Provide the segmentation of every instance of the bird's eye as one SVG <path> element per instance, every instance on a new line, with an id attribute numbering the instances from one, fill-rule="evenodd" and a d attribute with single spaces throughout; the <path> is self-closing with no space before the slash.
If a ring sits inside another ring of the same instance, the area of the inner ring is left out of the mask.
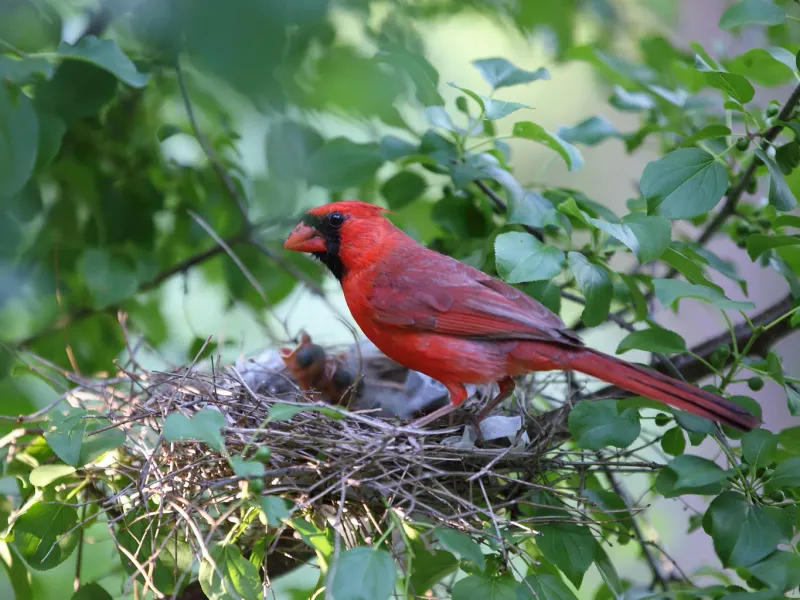
<path id="1" fill-rule="evenodd" d="M 337 212 L 333 212 L 335 213 L 330 214 L 328 218 L 329 222 L 332 226 L 337 228 L 341 226 L 345 220 L 343 215 Z"/>

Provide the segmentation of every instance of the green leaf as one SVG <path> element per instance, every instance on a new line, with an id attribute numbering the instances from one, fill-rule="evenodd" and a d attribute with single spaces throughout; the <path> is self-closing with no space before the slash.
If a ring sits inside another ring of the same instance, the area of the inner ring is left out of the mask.
<path id="1" fill-rule="evenodd" d="M 112 597 L 103 587 L 96 583 L 90 583 L 81 586 L 72 596 L 70 600 L 113 600 Z"/>
<path id="2" fill-rule="evenodd" d="M 651 96 L 644 92 L 637 92 L 629 91 L 618 85 L 615 84 L 612 95 L 609 99 L 609 103 L 618 110 L 626 112 L 638 112 L 655 108 L 655 102 Z"/>
<path id="3" fill-rule="evenodd" d="M 307 545 L 315 550 L 317 556 L 324 573 L 326 570 L 334 549 L 331 538 L 324 532 L 311 522 L 301 519 L 292 519 L 289 524 L 300 536 Z"/>
<path id="4" fill-rule="evenodd" d="M 24 93 L 15 93 L 7 87 L 0 85 L 0 197 L 10 197 L 22 190 L 32 173 L 36 161 L 39 127 L 36 113 L 30 100 Z"/>
<path id="5" fill-rule="evenodd" d="M 19 86 L 25 85 L 34 82 L 38 78 L 49 79 L 52 75 L 54 71 L 53 65 L 45 59 L 28 57 L 17 59 L 10 56 L 0 56 L 0 80 Z"/>
<path id="6" fill-rule="evenodd" d="M 94 461 L 103 455 L 107 452 L 118 448 L 124 444 L 126 440 L 125 432 L 116 427 L 109 427 L 113 422 L 94 411 L 90 411 L 87 416 L 94 416 L 95 418 L 88 419 L 83 441 L 81 445 L 79 460 L 79 465 L 85 465 Z"/>
<path id="7" fill-rule="evenodd" d="M 652 281 L 656 296 L 663 306 L 671 307 L 682 298 L 693 298 L 708 302 L 723 310 L 748 310 L 755 307 L 751 302 L 729 300 L 724 294 L 715 289 L 678 280 L 666 279 L 653 279 Z"/>
<path id="8" fill-rule="evenodd" d="M 543 244 L 530 234 L 518 232 L 509 232 L 499 235 L 495 240 L 495 256 L 498 273 L 509 283 L 521 283 L 525 282 L 551 279 L 560 273 L 564 262 L 564 254 L 559 248 Z"/>
<path id="9" fill-rule="evenodd" d="M 504 58 L 488 58 L 471 61 L 478 70 L 490 86 L 494 89 L 528 83 L 539 80 L 550 80 L 550 74 L 548 70 L 544 68 L 540 68 L 535 71 L 529 71 L 521 69 Z"/>
<path id="10" fill-rule="evenodd" d="M 418 150 L 418 146 L 412 143 L 392 135 L 381 137 L 379 144 L 379 152 L 382 158 L 386 161 L 392 161 L 397 159 L 415 154 Z"/>
<path id="11" fill-rule="evenodd" d="M 280 497 L 276 496 L 259 496 L 259 504 L 265 516 L 269 526 L 276 527 L 280 525 L 282 521 L 289 518 L 291 513 L 287 505 L 287 501 Z"/>
<path id="12" fill-rule="evenodd" d="M 756 504 L 751 504 L 739 493 L 729 491 L 723 493 L 710 504 L 703 521 L 703 526 L 713 539 L 715 551 L 725 567 L 748 567 L 772 553 L 782 538 L 781 528 L 764 507 Z"/>
<path id="13" fill-rule="evenodd" d="M 305 411 L 318 411 L 322 408 L 312 405 L 304 406 L 294 405 L 277 402 L 269 408 L 269 420 L 272 422 L 286 421 L 298 414 Z"/>
<path id="14" fill-rule="evenodd" d="M 568 143 L 580 143 L 589 146 L 594 146 L 604 141 L 609 138 L 620 138 L 621 135 L 611 122 L 602 116 L 592 116 L 572 127 L 560 127 L 556 135 Z"/>
<path id="15" fill-rule="evenodd" d="M 537 545 L 543 556 L 561 570 L 576 587 L 580 587 L 584 575 L 594 560 L 596 542 L 588 528 L 574 524 L 547 524 L 536 527 L 542 535 L 536 540 Z"/>
<path id="16" fill-rule="evenodd" d="M 489 577 L 482 575 L 471 575 L 456 582 L 452 589 L 452 600 L 517 600 L 517 589 L 519 584 L 513 577 L 509 575 L 498 577 Z"/>
<path id="17" fill-rule="evenodd" d="M 684 453 L 686 446 L 686 440 L 683 431 L 680 427 L 673 427 L 665 432 L 661 439 L 661 446 L 664 452 L 672 456 L 679 456 Z"/>
<path id="18" fill-rule="evenodd" d="M 686 351 L 686 344 L 684 339 L 678 334 L 672 331 L 653 325 L 648 329 L 640 330 L 631 333 L 619 343 L 616 353 L 621 354 L 629 350 L 637 349 L 650 352 L 670 354 L 684 352 Z"/>
<path id="19" fill-rule="evenodd" d="M 578 600 L 571 590 L 556 576 L 551 574 L 534 574 L 526 577 L 523 583 L 519 586 L 516 598 L 519 600 Z M 534 590 L 532 594 L 528 586 Z"/>
<path id="20" fill-rule="evenodd" d="M 792 191 L 786 182 L 780 169 L 773 160 L 769 158 L 761 148 L 755 148 L 754 153 L 760 160 L 766 164 L 770 175 L 769 202 L 772 205 L 779 211 L 786 212 L 794 209 L 797 205 L 796 199 Z"/>
<path id="21" fill-rule="evenodd" d="M 507 221 L 510 224 L 520 224 L 539 229 L 549 226 L 561 227 L 558 214 L 552 202 L 546 198 L 535 192 L 530 191 L 526 191 L 521 195 L 510 194 L 509 213 Z"/>
<path id="22" fill-rule="evenodd" d="M 695 67 L 698 71 L 702 72 L 708 85 L 724 92 L 731 98 L 741 104 L 745 104 L 751 101 L 755 95 L 755 91 L 752 85 L 744 76 L 714 69 L 700 56 L 696 54 L 695 59 Z"/>
<path id="23" fill-rule="evenodd" d="M 333 572 L 332 580 L 328 583 L 333 597 L 337 600 L 386 600 L 393 592 L 397 575 L 395 565 L 391 555 L 382 550 L 376 550 L 365 547 L 356 547 L 341 554 Z"/>
<path id="24" fill-rule="evenodd" d="M 611 591 L 619 598 L 624 592 L 623 586 L 616 569 L 609 556 L 600 544 L 596 542 L 595 547 L 595 564 L 603 580 Z"/>
<path id="25" fill-rule="evenodd" d="M 723 471 L 716 463 L 710 460 L 689 454 L 684 454 L 671 460 L 665 469 L 673 472 L 676 477 L 672 490 L 675 494 L 705 493 L 705 489 L 720 483 L 728 477 L 727 471 Z"/>
<path id="26" fill-rule="evenodd" d="M 36 169 L 42 169 L 48 166 L 57 155 L 60 149 L 63 137 L 66 131 L 66 125 L 62 119 L 45 111 L 38 110 L 39 134 L 38 147 L 36 159 Z"/>
<path id="27" fill-rule="evenodd" d="M 427 188 L 426 180 L 421 176 L 411 171 L 401 171 L 396 174 L 386 181 L 381 187 L 381 195 L 386 199 L 390 209 L 395 210 L 399 210 L 412 203 L 420 197 L 424 193 Z"/>
<path id="28" fill-rule="evenodd" d="M 617 400 L 601 400 L 599 401 L 586 401 L 578 403 L 569 414 L 568 425 L 575 441 L 581 447 L 592 450 L 598 450 L 607 446 L 622 448 L 629 446 L 639 436 L 640 428 L 637 411 L 633 409 L 628 409 L 619 414 Z"/>
<path id="29" fill-rule="evenodd" d="M 714 124 L 706 126 L 684 139 L 680 146 L 685 147 L 693 146 L 699 141 L 714 138 L 724 137 L 731 134 L 731 130 L 726 126 L 718 124 Z"/>
<path id="30" fill-rule="evenodd" d="M 45 439 L 58 457 L 68 465 L 75 467 L 81 466 L 80 461 L 81 447 L 87 425 L 85 417 L 87 412 L 81 409 L 72 409 L 65 415 L 56 411 L 49 414 L 49 425 L 44 434 Z"/>
<path id="31" fill-rule="evenodd" d="M 740 442 L 743 456 L 749 465 L 755 468 L 768 465 L 774 461 L 776 454 L 778 441 L 778 437 L 774 434 L 764 429 L 757 429 L 747 433 L 742 437 Z"/>
<path id="32" fill-rule="evenodd" d="M 209 600 L 260 600 L 262 596 L 262 583 L 257 568 L 242 556 L 241 552 L 236 546 L 229 544 L 218 544 L 210 550 L 211 557 L 216 565 L 216 569 L 208 559 L 201 561 L 198 578 L 202 589 Z"/>
<path id="33" fill-rule="evenodd" d="M 440 550 L 429 552 L 423 547 L 414 548 L 414 566 L 410 575 L 411 588 L 417 596 L 422 596 L 436 584 L 457 571 L 459 566 L 459 561 L 453 554 Z"/>
<path id="34" fill-rule="evenodd" d="M 583 165 L 583 158 L 577 148 L 554 134 L 546 130 L 541 126 L 531 121 L 515 122 L 512 132 L 512 136 L 538 142 L 559 153 L 567 165 L 570 171 L 574 172 L 580 169 Z"/>
<path id="35" fill-rule="evenodd" d="M 198 440 L 204 442 L 216 451 L 225 452 L 225 442 L 220 430 L 226 426 L 225 416 L 218 410 L 207 408 L 198 412 L 189 418 L 179 413 L 170 413 L 164 422 L 162 433 L 166 441 L 171 442 L 190 440 Z"/>
<path id="36" fill-rule="evenodd" d="M 531 106 L 515 102 L 503 101 L 483 96 L 481 96 L 484 107 L 484 119 L 489 120 L 496 120 L 504 117 L 520 109 L 527 108 L 531 108 Z"/>
<path id="37" fill-rule="evenodd" d="M 265 473 L 265 467 L 263 463 L 255 460 L 246 460 L 239 456 L 235 456 L 230 458 L 230 463 L 232 467 L 234 474 L 243 478 L 254 478 L 263 477 Z"/>
<path id="38" fill-rule="evenodd" d="M 74 46 L 62 41 L 58 48 L 58 55 L 64 58 L 88 62 L 101 68 L 112 74 L 122 81 L 133 87 L 140 88 L 146 85 L 148 78 L 146 74 L 139 73 L 131 60 L 124 54 L 113 40 L 99 39 L 94 36 L 86 36 L 79 39 Z"/>
<path id="39" fill-rule="evenodd" d="M 607 318 L 613 296 L 613 285 L 610 277 L 605 269 L 592 263 L 583 255 L 577 252 L 569 252 L 568 257 L 569 266 L 576 278 L 579 287 L 586 300 L 585 308 L 582 313 L 582 318 L 586 325 L 591 327 L 599 325 Z"/>
<path id="40" fill-rule="evenodd" d="M 722 288 L 718 286 L 708 279 L 704 270 L 705 260 L 697 260 L 698 257 L 691 257 L 684 253 L 680 247 L 679 243 L 675 243 L 665 251 L 661 258 L 663 262 L 671 266 L 681 274 L 691 283 L 705 286 L 713 289 L 719 292 L 723 292 Z"/>
<path id="41" fill-rule="evenodd" d="M 466 534 L 454 529 L 448 528 L 437 528 L 435 531 L 436 538 L 444 549 L 465 560 L 469 561 L 476 565 L 481 571 L 485 570 L 485 559 L 483 554 L 479 545 Z"/>
<path id="42" fill-rule="evenodd" d="M 762 86 L 773 87 L 780 86 L 793 80 L 795 71 L 795 55 L 784 48 L 775 47 L 766 49 L 762 48 L 755 48 L 748 51 L 728 63 L 727 66 L 730 71 L 748 78 Z"/>
<path id="43" fill-rule="evenodd" d="M 792 385 L 785 385 L 784 388 L 787 395 L 787 405 L 789 412 L 792 416 L 800 416 L 800 394 Z M 797 326 L 794 322 L 792 326 Z"/>
<path id="44" fill-rule="evenodd" d="M 67 560 L 77 544 L 80 532 L 75 526 L 78 521 L 77 511 L 69 506 L 52 502 L 40 502 L 33 505 L 14 522 L 12 530 L 14 534 L 13 543 L 19 553 L 31 568 L 42 571 L 51 569 Z"/>
<path id="45" fill-rule="evenodd" d="M 597 219 L 589 219 L 590 223 L 619 241 L 630 249 L 636 256 L 640 263 L 646 263 L 660 258 L 671 242 L 671 224 L 668 219 L 658 216 L 648 216 L 641 213 L 632 213 L 622 218 L 621 223 L 611 223 Z"/>
<path id="46" fill-rule="evenodd" d="M 723 14 L 718 25 L 722 29 L 730 29 L 750 25 L 765 25 L 770 26 L 783 24 L 786 20 L 786 12 L 784 8 L 766 0 L 744 0 L 729 7 Z"/>
<path id="47" fill-rule="evenodd" d="M 707 152 L 696 148 L 683 148 L 671 152 L 661 159 L 648 163 L 643 172 L 640 182 L 642 194 L 647 199 L 648 213 L 661 215 L 671 220 L 692 218 L 708 212 L 715 207 L 725 193 L 728 183 L 728 175 L 726 169 Z"/>
<path id="48" fill-rule="evenodd" d="M 76 472 L 76 468 L 70 465 L 62 464 L 45 464 L 37 467 L 31 471 L 29 480 L 35 487 L 45 487 L 51 483 L 59 479 Z"/>
<path id="49" fill-rule="evenodd" d="M 378 145 L 373 143 L 359 144 L 343 137 L 337 137 L 327 142 L 311 155 L 307 166 L 308 180 L 310 184 L 336 191 L 363 185 L 373 177 L 384 161 Z"/>
<path id="50" fill-rule="evenodd" d="M 786 592 L 800 586 L 800 555 L 785 551 L 779 550 L 757 564 L 747 567 L 750 572 L 763 583 L 771 588 L 780 592 Z"/>
<path id="51" fill-rule="evenodd" d="M 95 308 L 100 309 L 117 304 L 135 294 L 139 284 L 135 270 L 125 262 L 111 255 L 108 250 L 99 248 L 87 248 L 79 260 L 78 267 L 92 295 L 92 303 Z"/>
<path id="52" fill-rule="evenodd" d="M 776 467 L 772 476 L 765 484 L 765 492 L 768 493 L 785 488 L 795 487 L 800 486 L 800 456 L 795 456 L 782 461 Z"/>
<path id="53" fill-rule="evenodd" d="M 306 125 L 287 120 L 283 120 L 271 125 L 266 138 L 266 156 L 270 177 L 282 180 L 296 180 L 312 175 L 308 170 L 308 164 L 311 156 L 323 146 L 324 140 L 317 131 Z"/>

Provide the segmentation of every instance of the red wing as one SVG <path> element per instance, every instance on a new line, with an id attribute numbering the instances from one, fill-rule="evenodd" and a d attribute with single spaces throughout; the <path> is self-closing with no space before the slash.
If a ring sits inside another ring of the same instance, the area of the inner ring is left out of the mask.
<path id="1" fill-rule="evenodd" d="M 448 258 L 434 265 L 404 266 L 402 275 L 394 276 L 384 273 L 376 279 L 369 300 L 375 320 L 387 325 L 422 331 L 432 331 L 453 336 L 490 339 L 527 339 L 558 342 L 574 345 L 582 345 L 580 338 L 566 327 L 559 317 L 535 300 L 518 290 L 473 268 Z"/>

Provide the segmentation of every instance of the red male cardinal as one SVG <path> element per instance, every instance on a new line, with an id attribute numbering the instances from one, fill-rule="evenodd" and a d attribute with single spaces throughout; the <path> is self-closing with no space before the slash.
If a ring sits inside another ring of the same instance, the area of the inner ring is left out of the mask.
<path id="1" fill-rule="evenodd" d="M 464 383 L 498 383 L 500 393 L 484 410 L 481 417 L 514 391 L 513 377 L 533 371 L 571 370 L 587 374 L 631 392 L 742 430 L 751 430 L 760 423 L 753 415 L 726 399 L 646 368 L 629 363 L 584 346 L 581 339 L 564 325 L 560 318 L 535 300 L 511 286 L 465 264 L 420 245 L 383 217 L 384 209 L 366 203 L 349 201 L 333 203 L 309 210 L 285 242 L 285 249 L 309 253 L 323 262 L 340 281 L 348 307 L 364 334 L 387 356 L 406 367 L 426 374 L 446 385 L 452 403 L 417 422 L 421 425 L 447 413 L 467 399 Z"/>

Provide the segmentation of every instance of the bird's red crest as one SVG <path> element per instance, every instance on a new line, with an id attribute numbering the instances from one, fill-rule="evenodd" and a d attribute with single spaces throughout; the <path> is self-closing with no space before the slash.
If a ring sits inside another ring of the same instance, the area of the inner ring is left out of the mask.
<path id="1" fill-rule="evenodd" d="M 308 214 L 320 217 L 333 212 L 338 212 L 348 215 L 360 217 L 376 217 L 386 213 L 392 214 L 392 211 L 369 203 L 358 201 L 341 201 L 323 205 L 309 210 Z"/>

